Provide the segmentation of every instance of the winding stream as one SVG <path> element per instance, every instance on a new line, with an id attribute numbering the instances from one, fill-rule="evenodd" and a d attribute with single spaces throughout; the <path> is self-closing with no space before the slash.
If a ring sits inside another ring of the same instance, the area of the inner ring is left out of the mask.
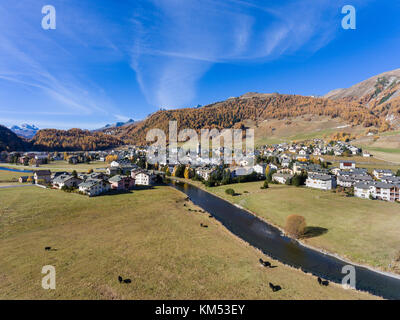
<path id="1" fill-rule="evenodd" d="M 341 273 L 343 266 L 352 264 L 341 260 L 337 258 L 306 247 L 291 239 L 283 235 L 280 230 L 272 226 L 253 215 L 247 211 L 239 208 L 232 204 L 224 200 L 190 184 L 172 181 L 170 185 L 188 196 L 192 202 L 211 214 L 229 230 L 234 234 L 266 254 L 283 263 L 337 283 L 341 283 L 345 274 Z M 400 299 L 400 278 L 393 277 L 361 266 L 354 265 L 356 272 L 356 288 L 388 299 Z"/>

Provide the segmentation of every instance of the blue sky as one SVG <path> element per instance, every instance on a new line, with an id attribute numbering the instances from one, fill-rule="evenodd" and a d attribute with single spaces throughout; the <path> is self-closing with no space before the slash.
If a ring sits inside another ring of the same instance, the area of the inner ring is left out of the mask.
<path id="1" fill-rule="evenodd" d="M 400 2 L 388 0 L 293 0 L 289 1 L 213 0 L 98 0 L 94 1 L 72 0 L 15 0 L 0 3 L 0 123 L 9 126 L 28 122 L 43 128 L 97 128 L 106 124 L 131 118 L 139 120 L 160 108 L 177 108 L 208 104 L 251 91 L 314 95 L 323 95 L 332 89 L 349 86 L 381 72 L 399 68 L 400 44 Z M 347 4 L 354 5 L 357 13 L 357 30 L 343 30 L 341 8 Z M 56 8 L 56 30 L 45 30 L 41 28 L 42 6 L 51 4 Z"/>

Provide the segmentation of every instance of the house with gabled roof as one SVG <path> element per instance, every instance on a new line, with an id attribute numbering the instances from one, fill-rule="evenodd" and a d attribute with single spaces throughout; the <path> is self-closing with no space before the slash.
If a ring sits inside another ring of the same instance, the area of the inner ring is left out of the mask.
<path id="1" fill-rule="evenodd" d="M 78 186 L 83 180 L 77 177 L 67 174 L 62 174 L 53 179 L 52 183 L 53 187 L 60 189 L 62 189 L 64 186 L 70 188 L 78 187 Z"/>
<path id="2" fill-rule="evenodd" d="M 50 183 L 51 179 L 51 171 L 49 170 L 38 170 L 34 172 L 34 179 L 36 184 L 45 183 Z"/>
<path id="3" fill-rule="evenodd" d="M 130 176 L 116 175 L 112 177 L 107 181 L 111 184 L 111 189 L 120 190 L 131 190 L 135 185 L 135 179 L 131 178 Z"/>
<path id="4" fill-rule="evenodd" d="M 96 196 L 104 193 L 110 190 L 111 188 L 110 183 L 101 179 L 89 179 L 84 182 L 80 183 L 78 187 L 79 187 L 79 191 L 90 196 Z"/>
<path id="5" fill-rule="evenodd" d="M 323 190 L 330 190 L 336 188 L 336 180 L 335 176 L 328 175 L 324 174 L 310 174 L 307 179 L 306 182 L 306 186 L 308 187 L 315 188 Z"/>

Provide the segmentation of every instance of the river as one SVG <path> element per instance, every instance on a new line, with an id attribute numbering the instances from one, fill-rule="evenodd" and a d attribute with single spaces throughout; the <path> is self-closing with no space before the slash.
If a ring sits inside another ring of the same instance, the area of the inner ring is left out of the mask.
<path id="1" fill-rule="evenodd" d="M 0 170 L 15 172 L 28 173 L 32 173 L 33 171 L 21 169 L 17 169 L 6 167 L 1 167 L 0 165 Z"/>
<path id="2" fill-rule="evenodd" d="M 224 200 L 190 184 L 172 181 L 170 185 L 188 196 L 192 202 L 211 214 L 229 230 L 234 234 L 271 257 L 283 263 L 313 274 L 320 277 L 337 283 L 341 283 L 343 278 L 346 274 L 342 274 L 342 268 L 346 265 L 352 264 L 341 260 L 332 256 L 304 246 L 297 242 L 283 235 L 280 230 L 255 216 L 247 211 L 240 208 Z M 393 277 L 361 266 L 354 265 L 356 272 L 356 289 L 369 292 L 375 295 L 388 299 L 400 299 L 400 278 Z"/>

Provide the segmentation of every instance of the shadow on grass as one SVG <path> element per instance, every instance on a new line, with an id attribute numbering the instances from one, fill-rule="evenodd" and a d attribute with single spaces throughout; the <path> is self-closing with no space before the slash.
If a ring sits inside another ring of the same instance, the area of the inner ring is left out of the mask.
<path id="1" fill-rule="evenodd" d="M 317 237 L 322 235 L 328 232 L 328 229 L 321 227 L 310 226 L 306 227 L 304 235 L 301 237 L 304 239 Z"/>
<path id="2" fill-rule="evenodd" d="M 112 189 L 107 192 L 99 195 L 100 196 L 112 196 L 122 194 L 126 194 L 133 193 L 133 190 L 126 190 L 122 189 L 118 190 L 116 189 Z"/>

